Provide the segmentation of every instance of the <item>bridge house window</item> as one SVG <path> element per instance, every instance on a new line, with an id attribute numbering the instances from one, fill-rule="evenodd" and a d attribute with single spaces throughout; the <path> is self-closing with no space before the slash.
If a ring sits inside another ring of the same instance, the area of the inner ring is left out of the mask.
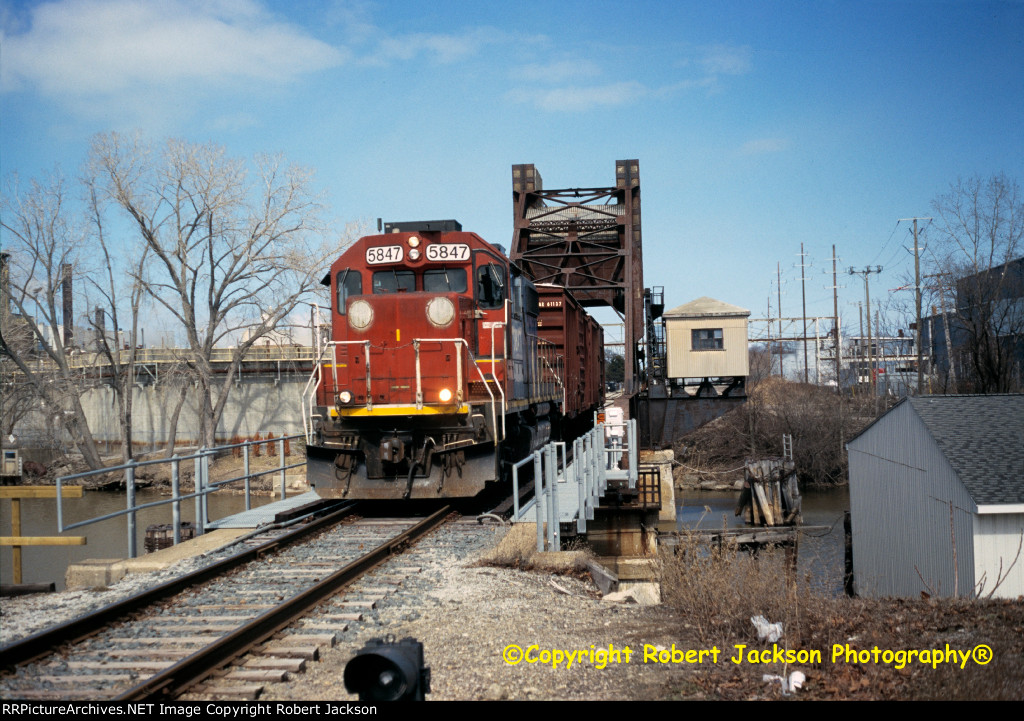
<path id="1" fill-rule="evenodd" d="M 722 329 L 693 329 L 691 339 L 691 349 L 696 351 L 699 350 L 724 350 Z"/>

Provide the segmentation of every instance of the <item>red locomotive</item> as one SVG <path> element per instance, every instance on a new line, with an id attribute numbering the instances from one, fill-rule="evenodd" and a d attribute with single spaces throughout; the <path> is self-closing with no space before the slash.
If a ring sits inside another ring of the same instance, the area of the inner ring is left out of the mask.
<path id="1" fill-rule="evenodd" d="M 388 225 L 384 234 L 363 237 L 336 260 L 323 282 L 331 287 L 332 338 L 314 372 L 307 477 L 321 497 L 367 499 L 466 497 L 476 495 L 488 483 L 508 478 L 509 466 L 553 438 L 573 437 L 587 427 L 603 398 L 603 339 L 601 328 L 562 287 L 535 285 L 500 249 L 451 220 Z"/>

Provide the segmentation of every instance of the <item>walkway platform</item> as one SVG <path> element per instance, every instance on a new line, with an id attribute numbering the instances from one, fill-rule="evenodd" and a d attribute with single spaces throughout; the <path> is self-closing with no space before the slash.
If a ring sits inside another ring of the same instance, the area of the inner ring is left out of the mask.
<path id="1" fill-rule="evenodd" d="M 556 498 L 556 506 L 559 522 L 565 524 L 577 522 L 579 518 L 581 505 L 585 506 L 587 489 L 584 485 L 582 503 L 580 484 L 583 476 L 577 469 L 578 462 L 574 460 L 569 463 L 567 468 L 558 474 L 558 479 L 554 486 Z M 607 470 L 604 477 L 609 480 L 628 480 L 628 471 Z M 535 503 L 522 520 L 537 521 L 537 504 Z M 546 507 L 548 500 L 545 494 L 544 503 Z"/>
<path id="2" fill-rule="evenodd" d="M 161 570 L 185 558 L 203 555 L 230 544 L 250 530 L 273 523 L 276 515 L 321 500 L 315 491 L 305 493 L 280 500 L 209 523 L 204 534 L 180 544 L 132 559 L 89 559 L 69 565 L 65 575 L 65 581 L 67 589 L 104 587 L 112 584 L 129 574 L 146 573 Z"/>
<path id="3" fill-rule="evenodd" d="M 292 510 L 322 500 L 314 490 L 294 496 L 245 511 L 206 524 L 206 529 L 253 529 L 273 523 L 276 515 L 283 512 Z"/>

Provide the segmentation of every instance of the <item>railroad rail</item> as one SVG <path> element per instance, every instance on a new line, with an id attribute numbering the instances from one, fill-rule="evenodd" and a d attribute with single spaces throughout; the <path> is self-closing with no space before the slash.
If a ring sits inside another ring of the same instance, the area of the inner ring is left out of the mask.
<path id="1" fill-rule="evenodd" d="M 244 552 L 84 617 L 0 649 L 6 665 L 18 664 L 0 679 L 0 693 L 7 698 L 114 698 L 128 700 L 175 698 L 280 632 L 322 602 L 441 524 L 450 512 L 447 507 L 416 523 L 409 519 L 385 521 L 363 520 L 335 528 L 355 511 L 353 503 L 312 522 L 299 531 L 262 542 L 250 538 L 254 546 Z M 291 646 L 307 645 L 319 637 L 296 631 Z M 294 660 L 286 664 L 279 659 L 266 665 L 297 670 Z M 320 614 L 324 620 L 344 620 L 353 614 Z M 230 673 L 241 680 L 256 672 L 251 670 Z M 180 593 L 209 580 L 201 592 Z M 296 542 L 320 531 L 316 538 L 295 548 Z M 308 648 L 295 651 L 310 658 Z M 367 545 L 376 545 L 370 552 L 362 552 Z"/>

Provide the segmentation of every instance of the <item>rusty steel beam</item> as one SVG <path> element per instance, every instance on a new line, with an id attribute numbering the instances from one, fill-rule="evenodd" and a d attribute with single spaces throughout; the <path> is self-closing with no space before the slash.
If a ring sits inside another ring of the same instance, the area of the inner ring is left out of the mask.
<path id="1" fill-rule="evenodd" d="M 623 316 L 625 336 L 625 392 L 631 396 L 641 387 L 640 350 L 645 328 L 639 173 L 637 159 L 616 161 L 616 185 L 609 187 L 544 190 L 541 175 L 533 164 L 513 165 L 514 231 L 510 256 L 536 283 L 549 283 L 565 287 L 585 307 L 612 306 Z"/>

